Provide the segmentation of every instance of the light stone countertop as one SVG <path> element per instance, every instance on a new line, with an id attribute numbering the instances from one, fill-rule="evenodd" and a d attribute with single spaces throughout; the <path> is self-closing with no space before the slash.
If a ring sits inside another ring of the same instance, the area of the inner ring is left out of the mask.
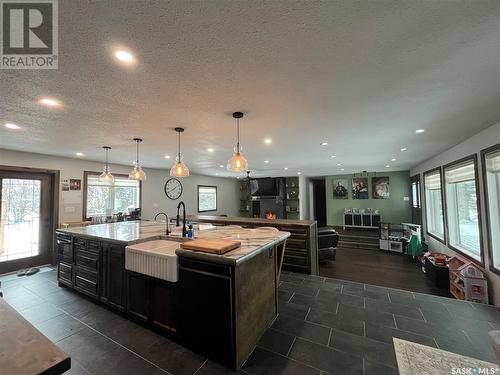
<path id="1" fill-rule="evenodd" d="M 204 230 L 202 225 L 195 238 L 206 239 L 221 239 L 236 240 L 241 242 L 241 247 L 221 255 L 177 248 L 176 254 L 181 257 L 203 260 L 222 264 L 235 265 L 244 261 L 284 241 L 290 236 L 289 232 L 266 230 L 229 227 L 215 227 Z M 125 222 L 91 225 L 83 227 L 77 227 L 58 229 L 58 232 L 99 240 L 114 242 L 129 245 L 160 239 L 182 242 L 188 240 L 177 236 L 165 236 L 165 223 L 142 221 Z"/>
<path id="2" fill-rule="evenodd" d="M 100 240 L 106 240 L 112 242 L 116 242 L 123 243 L 128 245 L 155 239 L 160 239 L 161 235 L 165 235 L 166 223 L 143 221 L 127 221 L 121 222 L 91 225 L 80 227 L 74 227 L 57 229 L 57 232 L 65 233 L 77 236 Z"/>
<path id="3" fill-rule="evenodd" d="M 180 248 L 175 251 L 178 256 L 231 265 L 236 265 L 255 256 L 277 244 L 284 242 L 290 236 L 289 232 L 266 230 L 239 228 L 234 228 L 216 227 L 216 229 L 204 231 L 201 231 L 197 238 L 204 239 L 223 239 L 241 241 L 241 247 L 221 255 L 190 250 Z"/>

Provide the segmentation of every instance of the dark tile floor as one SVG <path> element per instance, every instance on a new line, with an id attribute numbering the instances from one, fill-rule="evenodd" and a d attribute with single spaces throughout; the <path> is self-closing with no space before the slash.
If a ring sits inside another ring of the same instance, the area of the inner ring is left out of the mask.
<path id="1" fill-rule="evenodd" d="M 241 372 L 248 374 L 397 374 L 397 365 L 391 337 L 396 337 L 493 362 L 495 358 L 489 344 L 487 331 L 500 328 L 500 313 L 497 308 L 423 294 L 333 279 L 283 272 L 279 289 L 279 315 L 271 327 L 267 330 Z M 57 286 L 55 271 L 50 270 L 30 277 L 1 277 L 5 299 L 44 334 L 73 357 L 71 374 L 230 374 L 230 371 L 164 337 L 150 331 L 73 292 Z"/>

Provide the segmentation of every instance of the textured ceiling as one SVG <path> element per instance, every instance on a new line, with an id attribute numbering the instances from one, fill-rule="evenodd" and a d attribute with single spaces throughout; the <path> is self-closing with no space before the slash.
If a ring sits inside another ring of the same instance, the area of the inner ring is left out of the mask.
<path id="1" fill-rule="evenodd" d="M 235 125 L 230 113 L 240 109 L 246 113 L 241 125 L 244 151 L 256 175 L 289 175 L 300 171 L 306 175 L 340 174 L 339 162 L 347 172 L 384 170 L 390 159 L 390 170 L 408 169 L 500 120 L 500 1 L 494 1 L 235 1 L 112 1 L 88 2 L 64 0 L 59 2 L 60 26 L 59 71 L 0 71 L 0 124 L 12 122 L 22 126 L 17 132 L 0 127 L 0 148 L 74 157 L 75 152 L 82 152 L 87 160 L 103 160 L 101 145 L 113 146 L 110 158 L 113 163 L 130 164 L 134 158 L 133 137 L 144 137 L 141 160 L 145 166 L 168 170 L 172 162 L 163 158 L 165 154 L 175 156 L 177 139 L 172 127 L 184 126 L 183 147 L 186 162 L 194 173 L 230 175 L 218 165 L 226 165 L 235 143 Z M 132 69 L 115 64 L 111 51 L 118 46 L 129 48 L 137 57 L 137 66 Z M 52 96 L 64 102 L 63 109 L 52 110 L 40 106 L 36 101 L 43 96 Z M 263 140 L 270 137 L 273 145 L 264 145 Z M 426 130 L 422 135 L 414 134 L 419 127 Z M 318 145 L 323 141 L 330 143 L 325 148 Z"/>

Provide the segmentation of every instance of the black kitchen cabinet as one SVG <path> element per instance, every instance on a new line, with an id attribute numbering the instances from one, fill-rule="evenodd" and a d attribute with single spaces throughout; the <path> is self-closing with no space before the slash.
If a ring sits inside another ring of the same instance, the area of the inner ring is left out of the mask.
<path id="1" fill-rule="evenodd" d="M 214 360 L 231 368 L 235 366 L 234 359 L 235 355 L 234 348 L 235 329 L 233 305 L 232 303 L 234 290 L 232 274 L 232 267 L 219 265 L 197 261 L 192 261 L 184 259 L 179 259 L 179 275 L 177 299 L 177 316 L 176 323 L 178 335 L 184 340 L 193 344 L 197 350 Z"/>
<path id="2" fill-rule="evenodd" d="M 102 248 L 101 255 L 102 259 L 101 276 L 102 283 L 101 300 L 114 307 L 120 310 L 125 310 L 125 249 L 123 245 L 108 243 L 102 243 Z"/>
<path id="3" fill-rule="evenodd" d="M 72 264 L 63 262 L 64 261 L 59 261 L 58 264 L 58 278 L 59 282 L 64 284 L 68 286 L 73 286 L 73 268 Z"/>
<path id="4" fill-rule="evenodd" d="M 176 284 L 157 279 L 153 279 L 151 291 L 150 322 L 156 327 L 167 332 L 176 330 L 175 317 L 175 300 Z"/>
<path id="5" fill-rule="evenodd" d="M 175 303 L 176 283 L 172 283 L 130 271 L 126 271 L 127 287 L 127 312 L 143 322 L 148 322 L 156 328 L 171 333 L 176 331 L 175 322 Z"/>
<path id="6" fill-rule="evenodd" d="M 149 304 L 150 300 L 151 284 L 151 277 L 130 271 L 127 271 L 127 301 L 127 311 L 136 318 L 144 322 L 148 321 L 150 308 Z"/>
<path id="7" fill-rule="evenodd" d="M 85 294 L 89 296 L 94 298 L 98 298 L 99 292 L 99 287 L 98 274 L 82 267 L 77 267 L 75 271 L 75 277 L 74 284 L 76 289 Z"/>

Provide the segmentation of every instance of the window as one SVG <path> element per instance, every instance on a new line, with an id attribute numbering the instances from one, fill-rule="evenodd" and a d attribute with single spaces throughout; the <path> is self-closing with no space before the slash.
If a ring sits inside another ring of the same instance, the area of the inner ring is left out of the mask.
<path id="1" fill-rule="evenodd" d="M 85 182 L 84 209 L 85 218 L 97 216 L 110 216 L 119 212 L 122 212 L 140 207 L 140 197 L 141 185 L 139 181 L 131 180 L 125 175 L 118 175 L 114 174 L 114 182 L 108 183 L 99 181 L 99 174 L 92 172 L 85 172 L 84 178 Z"/>
<path id="2" fill-rule="evenodd" d="M 442 242 L 444 242 L 445 237 L 444 224 L 444 217 L 442 197 L 441 174 L 441 169 L 440 168 L 424 173 L 425 204 L 426 220 L 426 230 L 428 234 Z"/>
<path id="3" fill-rule="evenodd" d="M 488 225 L 490 252 L 490 267 L 493 271 L 500 272 L 500 144 L 497 145 L 485 150 L 481 151 L 485 185 L 486 201 Z"/>
<path id="4" fill-rule="evenodd" d="M 217 211 L 217 186 L 198 186 L 198 212 Z"/>
<path id="5" fill-rule="evenodd" d="M 452 164 L 445 167 L 444 171 L 447 214 L 448 225 L 449 245 L 456 250 L 464 254 L 477 261 L 482 261 L 481 247 L 480 242 L 480 228 L 478 208 L 478 201 L 476 181 L 476 159 L 475 156 Z"/>

